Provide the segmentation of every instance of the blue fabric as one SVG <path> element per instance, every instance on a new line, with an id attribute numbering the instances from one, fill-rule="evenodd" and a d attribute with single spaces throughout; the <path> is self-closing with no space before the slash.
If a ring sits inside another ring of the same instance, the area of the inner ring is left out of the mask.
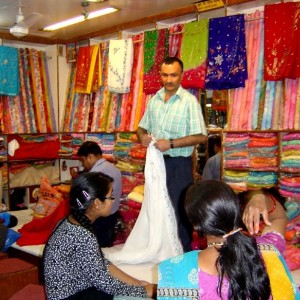
<path id="1" fill-rule="evenodd" d="M 194 299 L 198 299 L 198 255 L 199 251 L 195 250 L 162 262 L 159 264 L 158 273 L 158 291 L 157 298 L 158 300 L 179 299 Z M 189 297 L 178 296 L 178 297 L 171 296 L 172 292 L 172 289 L 180 290 L 181 295 L 184 293 L 191 293 L 193 290 L 193 296 Z M 170 292 L 170 297 L 166 296 Z"/>
<path id="2" fill-rule="evenodd" d="M 5 245 L 3 250 L 4 252 L 7 251 L 10 246 L 17 241 L 17 240 L 21 235 L 21 234 L 17 232 L 10 228 L 8 228 L 7 237 L 5 243 Z"/>
<path id="3" fill-rule="evenodd" d="M 244 15 L 240 14 L 240 15 L 217 18 L 210 19 L 209 24 L 208 64 L 205 87 L 208 89 L 217 90 L 245 87 L 245 81 L 248 77 L 247 68 L 245 29 Z"/>
<path id="4" fill-rule="evenodd" d="M 19 94 L 20 86 L 20 81 L 18 63 L 18 49 L 16 48 L 4 46 L 0 46 L 0 95 L 16 96 Z"/>

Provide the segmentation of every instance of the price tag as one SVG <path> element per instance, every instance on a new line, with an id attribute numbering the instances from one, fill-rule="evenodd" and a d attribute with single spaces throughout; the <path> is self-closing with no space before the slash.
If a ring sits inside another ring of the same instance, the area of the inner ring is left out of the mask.
<path id="1" fill-rule="evenodd" d="M 203 12 L 209 10 L 215 9 L 217 8 L 224 7 L 224 4 L 222 0 L 207 0 L 195 4 L 198 11 L 199 12 Z"/>

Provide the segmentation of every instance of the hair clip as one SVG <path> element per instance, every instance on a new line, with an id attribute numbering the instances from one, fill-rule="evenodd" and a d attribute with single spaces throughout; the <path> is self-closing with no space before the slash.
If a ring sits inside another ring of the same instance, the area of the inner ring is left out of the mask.
<path id="1" fill-rule="evenodd" d="M 238 229 L 230 231 L 230 232 L 224 235 L 223 234 L 223 238 L 227 238 L 227 237 L 239 232 L 240 230 L 241 232 L 242 228 L 238 228 Z"/>
<path id="2" fill-rule="evenodd" d="M 84 209 L 84 207 L 78 198 L 76 198 L 76 201 L 79 209 Z"/>
<path id="3" fill-rule="evenodd" d="M 89 194 L 84 190 L 82 190 L 82 192 L 87 201 L 91 200 L 91 198 Z"/>

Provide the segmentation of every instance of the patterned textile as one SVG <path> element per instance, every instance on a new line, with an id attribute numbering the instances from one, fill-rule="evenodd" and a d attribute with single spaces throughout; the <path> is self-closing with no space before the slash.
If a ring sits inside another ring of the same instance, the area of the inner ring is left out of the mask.
<path id="1" fill-rule="evenodd" d="M 8 133 L 21 133 L 52 132 L 56 131 L 56 124 L 53 105 L 53 101 L 49 83 L 49 79 L 46 54 L 42 51 L 38 51 L 34 49 L 25 49 L 19 48 L 19 63 L 17 66 L 19 69 L 21 89 L 18 96 L 2 96 L 3 102 L 3 132 Z"/>
<path id="2" fill-rule="evenodd" d="M 300 3 L 288 2 L 290 3 L 280 3 L 265 6 L 265 53 L 264 57 L 265 61 L 264 76 L 264 80 L 281 80 L 285 78 L 295 78 L 300 77 L 300 29 L 299 25 L 300 19 Z"/>
<path id="3" fill-rule="evenodd" d="M 161 88 L 160 69 L 161 64 L 163 60 L 166 56 L 168 49 L 168 45 L 166 45 L 168 38 L 168 33 L 167 29 L 159 29 L 161 30 L 146 31 L 144 34 L 144 94 L 152 94 L 156 92 Z"/>
<path id="4" fill-rule="evenodd" d="M 110 40 L 109 45 L 109 53 L 108 80 L 107 82 L 109 91 L 119 93 L 129 93 L 130 89 L 131 74 L 133 61 L 133 46 L 132 39 L 125 40 Z"/>
<path id="5" fill-rule="evenodd" d="M 167 260 L 160 263 L 158 271 L 158 283 L 157 300 L 186 299 L 196 300 L 201 299 L 208 299 L 206 300 L 216 299 L 216 288 L 218 281 L 218 277 L 206 273 L 200 270 L 198 266 L 198 257 L 199 251 L 195 250 Z M 263 257 L 271 284 L 272 300 L 282 300 L 283 292 L 286 299 L 300 299 L 300 294 L 298 288 L 295 283 L 283 257 L 277 249 L 271 244 L 260 244 L 258 245 Z M 228 292 L 228 285 L 226 277 L 223 284 L 222 295 L 224 300 Z M 210 294 L 210 290 L 214 291 Z"/>
<path id="6" fill-rule="evenodd" d="M 210 19 L 209 24 L 208 58 L 208 63 L 205 88 L 210 89 L 231 89 L 245 86 L 245 81 L 248 77 L 247 72 L 246 44 L 245 41 L 245 26 L 244 15 L 235 15 L 237 16 L 232 16 Z"/>
<path id="7" fill-rule="evenodd" d="M 184 24 L 184 30 L 182 38 L 182 43 L 180 53 L 181 53 L 180 57 L 183 62 L 184 66 L 183 78 L 181 84 L 185 88 L 204 88 L 205 84 L 205 79 L 207 64 L 208 33 L 208 19 L 201 20 Z"/>
<path id="8" fill-rule="evenodd" d="M 20 86 L 20 82 L 18 64 L 18 49 L 16 48 L 5 46 L 0 45 L 0 95 L 17 96 L 19 93 Z"/>
<path id="9" fill-rule="evenodd" d="M 100 84 L 99 74 L 101 74 L 99 71 L 99 65 L 100 61 L 99 56 L 99 45 L 95 45 L 91 46 L 80 47 L 79 50 L 77 60 L 76 76 L 75 87 L 75 92 L 82 93 L 92 93 L 92 87 L 99 88 L 96 86 Z"/>

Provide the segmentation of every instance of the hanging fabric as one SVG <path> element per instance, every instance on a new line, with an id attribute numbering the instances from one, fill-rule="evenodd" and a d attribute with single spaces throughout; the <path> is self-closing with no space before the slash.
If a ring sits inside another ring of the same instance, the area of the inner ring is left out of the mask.
<path id="1" fill-rule="evenodd" d="M 265 53 L 264 58 L 265 62 L 264 75 L 264 80 L 282 80 L 285 78 L 290 78 L 294 79 L 300 76 L 300 30 L 299 26 L 300 18 L 300 2 L 289 2 L 287 3 L 280 3 L 265 6 Z"/>
<path id="2" fill-rule="evenodd" d="M 99 69 L 99 63 L 97 65 L 97 61 L 99 62 L 99 45 L 94 45 L 90 46 L 80 47 L 79 49 L 77 61 L 76 75 L 75 88 L 75 92 L 82 93 L 87 93 L 87 94 L 92 92 L 92 88 L 96 81 L 100 83 L 99 75 L 100 73 L 94 70 Z M 95 75 L 96 74 L 99 76 L 95 77 Z"/>
<path id="3" fill-rule="evenodd" d="M 232 16 L 210 19 L 209 24 L 208 58 L 208 63 L 205 88 L 210 89 L 231 89 L 245 86 L 245 81 L 248 77 L 247 70 L 246 44 L 245 41 L 245 28 L 244 15 L 235 15 L 237 16 Z"/>
<path id="4" fill-rule="evenodd" d="M 196 21 L 184 24 L 184 31 L 183 33 L 181 50 L 180 51 L 181 55 L 180 57 L 183 62 L 184 66 L 183 78 L 181 84 L 185 88 L 205 88 L 205 80 L 207 65 L 207 58 L 208 36 L 208 19 L 202 19 L 204 20 Z"/>
<path id="5" fill-rule="evenodd" d="M 163 60 L 167 55 L 168 47 L 169 46 L 165 44 L 168 40 L 168 33 L 167 29 L 162 29 L 158 30 L 146 31 L 144 34 L 144 94 L 152 94 L 157 92 L 162 86 L 160 76 L 160 67 Z"/>
<path id="6" fill-rule="evenodd" d="M 181 47 L 182 43 L 183 31 L 184 25 L 182 24 L 174 24 L 176 25 L 172 25 L 169 29 L 169 56 L 174 57 L 181 57 Z"/>
<path id="7" fill-rule="evenodd" d="M 19 93 L 20 86 L 20 82 L 18 64 L 18 49 L 16 48 L 5 46 L 0 45 L 0 95 L 17 96 Z"/>
<path id="8" fill-rule="evenodd" d="M 109 53 L 108 60 L 109 58 L 108 76 L 108 80 L 107 82 L 109 91 L 119 93 L 129 93 L 130 89 L 131 74 L 133 61 L 133 46 L 132 39 L 128 39 L 126 40 L 110 40 L 109 45 Z"/>

